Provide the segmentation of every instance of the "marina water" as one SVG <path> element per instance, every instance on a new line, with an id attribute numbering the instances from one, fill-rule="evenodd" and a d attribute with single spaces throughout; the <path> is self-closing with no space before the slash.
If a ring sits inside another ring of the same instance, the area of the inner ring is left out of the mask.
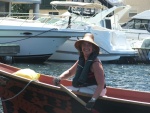
<path id="1" fill-rule="evenodd" d="M 134 64 L 136 65 L 130 64 L 103 64 L 104 69 L 105 73 L 105 77 L 107 86 L 109 86 L 113 87 L 129 89 L 141 91 L 146 91 L 150 92 L 150 64 Z M 32 69 L 37 72 L 40 73 L 42 73 L 48 75 L 54 76 L 58 76 L 63 72 L 69 68 L 75 63 L 73 62 L 46 62 L 42 64 L 34 64 L 18 63 L 10 64 L 13 66 L 24 69 L 24 68 L 28 68 Z M 1 108 L 1 102 L 0 104 L 0 110 Z M 1 109 L 0 112 L 1 113 L 2 113 Z"/>

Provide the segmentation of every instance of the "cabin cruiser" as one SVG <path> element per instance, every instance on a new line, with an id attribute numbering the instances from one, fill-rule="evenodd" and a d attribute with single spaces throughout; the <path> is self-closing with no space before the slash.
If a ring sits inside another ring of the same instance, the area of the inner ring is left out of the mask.
<path id="1" fill-rule="evenodd" d="M 95 38 L 96 43 L 99 45 L 100 49 L 100 53 L 98 57 L 99 57 L 101 61 L 107 62 L 112 61 L 118 61 L 123 58 L 125 62 L 127 62 L 126 60 L 131 58 L 132 60 L 136 55 L 137 57 L 137 51 L 132 49 L 128 43 L 126 39 L 126 36 L 124 32 L 117 30 L 108 29 L 104 27 L 101 26 L 101 23 L 104 18 L 113 11 L 118 8 L 115 6 L 109 9 L 104 9 L 104 8 L 101 4 L 93 3 L 74 2 L 58 1 L 52 1 L 51 4 L 55 9 L 57 5 L 58 6 L 68 6 L 69 8 L 68 12 L 64 13 L 59 19 L 55 17 L 55 23 L 53 19 L 49 19 L 51 20 L 47 22 L 53 25 L 58 26 L 61 28 L 65 28 L 63 27 L 70 28 L 83 29 L 87 30 L 93 34 Z M 77 39 L 78 41 L 78 38 L 73 37 L 69 39 L 68 39 L 49 59 L 50 60 L 58 60 L 73 61 L 78 59 L 78 51 L 74 49 L 74 44 Z"/>
<path id="2" fill-rule="evenodd" d="M 145 10 L 147 11 L 144 11 L 132 17 L 132 19 L 125 23 L 121 25 L 122 29 L 122 30 L 126 32 L 127 38 L 129 40 L 131 47 L 138 51 L 139 56 L 137 60 L 141 62 L 149 63 L 150 61 L 150 10 Z"/>
<path id="3" fill-rule="evenodd" d="M 75 37 L 84 36 L 85 33 L 84 29 L 69 29 L 59 28 L 55 26 L 49 25 L 44 24 L 46 23 L 41 23 L 41 22 L 37 20 L 27 19 L 20 19 L 15 17 L 11 17 L 11 15 L 10 15 L 6 17 L 0 17 L 0 46 L 8 45 L 6 46 L 8 46 L 12 44 L 17 45 L 18 45 L 20 50 L 19 53 L 16 54 L 12 56 L 12 62 L 41 62 L 39 63 L 46 61 L 58 48 L 58 47 L 62 44 L 68 39 L 73 36 Z M 1 53 L 2 57 L 6 57 L 2 54 Z"/>
<path id="4" fill-rule="evenodd" d="M 147 10 L 140 13 L 132 17 L 132 19 L 125 23 L 124 24 L 120 23 L 119 22 L 123 15 L 127 13 L 131 7 L 132 6 L 126 5 L 122 5 L 124 6 L 117 6 L 119 10 L 117 11 L 114 10 L 114 11 L 111 15 L 107 16 L 102 20 L 101 19 L 100 25 L 106 28 L 110 29 L 117 30 L 125 32 L 126 38 L 129 43 L 129 44 L 131 47 L 133 49 L 138 51 L 138 55 L 135 59 L 136 62 L 147 63 L 149 63 L 150 61 L 150 10 Z M 112 5 L 110 6 L 110 4 L 108 6 L 110 7 L 111 9 Z M 107 5 L 106 3 L 105 6 L 107 6 Z M 102 0 L 98 0 L 100 1 Z M 104 0 L 106 1 L 108 0 Z"/>
<path id="5" fill-rule="evenodd" d="M 144 11 L 132 17 L 131 20 L 128 21 L 122 24 L 122 23 L 119 23 L 120 20 L 125 13 L 128 12 L 131 7 L 132 6 L 127 5 L 122 7 L 126 7 L 124 9 L 122 9 L 120 11 L 116 12 L 112 15 L 108 17 L 106 17 L 103 20 L 101 20 L 101 23 L 104 23 L 100 25 L 109 29 L 108 29 L 121 30 L 121 31 L 124 31 L 126 35 L 126 37 L 129 42 L 132 48 L 133 47 L 134 48 L 134 47 L 137 47 L 137 45 L 139 45 L 138 47 L 140 47 L 141 44 L 142 44 L 143 41 L 146 39 L 150 38 L 150 34 L 149 31 L 150 31 L 150 10 L 146 10 L 146 11 Z M 140 42 L 141 44 L 139 45 Z M 138 44 L 136 42 L 138 42 Z"/>
<path id="6" fill-rule="evenodd" d="M 135 47 L 137 47 L 137 45 L 135 45 L 135 44 L 138 39 L 141 43 L 142 42 L 146 39 L 147 41 L 150 37 L 149 29 L 150 27 L 149 27 L 150 25 L 150 10 L 145 10 L 147 11 L 144 11 L 132 17 L 132 19 L 125 23 L 121 25 L 123 31 L 125 31 L 127 35 L 127 38 L 130 40 L 134 40 L 132 41 L 136 40 L 135 41 L 132 46 Z M 138 47 L 140 47 L 139 45 Z M 142 43 L 141 44 L 142 46 Z"/>
<path id="7" fill-rule="evenodd" d="M 147 27 L 150 23 L 150 10 L 146 10 L 146 11 L 140 13 L 132 17 L 132 19 L 125 23 L 121 25 L 122 28 L 125 32 L 126 30 L 126 33 L 128 37 L 128 38 L 132 39 L 143 40 L 145 38 L 150 37 L 150 33 L 147 31 Z"/>

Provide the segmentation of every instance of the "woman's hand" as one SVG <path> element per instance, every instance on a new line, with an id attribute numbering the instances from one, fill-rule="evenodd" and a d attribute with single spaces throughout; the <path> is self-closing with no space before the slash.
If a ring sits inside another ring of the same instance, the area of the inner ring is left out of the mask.
<path id="1" fill-rule="evenodd" d="M 87 110 L 92 110 L 92 109 L 94 106 L 96 100 L 97 99 L 93 98 L 92 99 L 88 101 L 85 107 Z"/>

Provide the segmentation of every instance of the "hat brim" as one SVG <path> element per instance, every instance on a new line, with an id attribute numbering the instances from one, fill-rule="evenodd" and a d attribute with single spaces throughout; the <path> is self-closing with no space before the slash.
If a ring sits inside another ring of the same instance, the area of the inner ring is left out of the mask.
<path id="1" fill-rule="evenodd" d="M 95 46 L 95 50 L 98 54 L 100 50 L 98 45 L 94 42 L 89 41 L 87 40 L 81 39 L 77 41 L 76 40 L 74 47 L 75 45 L 75 48 L 79 51 L 81 51 L 81 43 L 84 42 L 88 42 L 94 45 Z"/>

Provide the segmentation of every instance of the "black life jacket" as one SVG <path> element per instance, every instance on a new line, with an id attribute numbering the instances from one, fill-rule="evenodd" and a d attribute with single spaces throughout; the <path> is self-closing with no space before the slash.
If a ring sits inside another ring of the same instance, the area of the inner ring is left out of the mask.
<path id="1" fill-rule="evenodd" d="M 79 60 L 76 73 L 74 79 L 73 77 L 72 85 L 75 87 L 83 87 L 88 85 L 86 82 L 88 78 L 88 73 L 89 75 L 91 65 L 92 65 L 94 60 L 95 60 L 98 55 L 98 54 L 94 52 L 92 53 L 91 54 L 85 64 L 85 60 L 83 56 L 81 56 L 80 55 Z"/>

